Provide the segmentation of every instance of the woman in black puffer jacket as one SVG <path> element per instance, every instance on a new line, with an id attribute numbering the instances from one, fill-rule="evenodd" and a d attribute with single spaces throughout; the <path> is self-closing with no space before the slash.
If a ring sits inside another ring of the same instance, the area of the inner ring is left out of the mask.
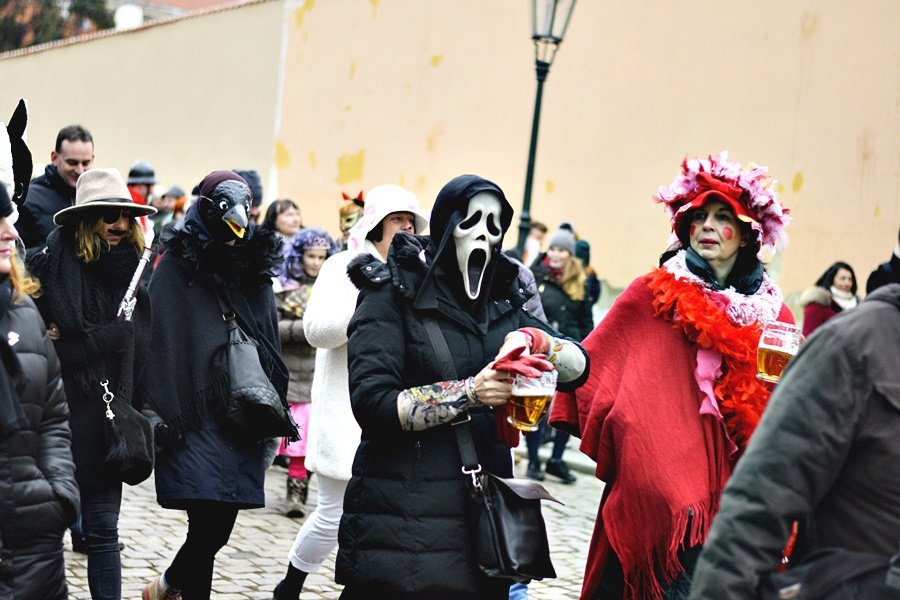
<path id="1" fill-rule="evenodd" d="M 386 264 L 368 255 L 358 257 L 348 265 L 348 276 L 361 289 L 356 311 L 349 325 L 348 363 L 352 410 L 363 431 L 344 499 L 334 580 L 345 586 L 341 599 L 388 598 L 395 600 L 507 600 L 509 580 L 488 578 L 479 570 L 469 537 L 474 528 L 465 516 L 468 491 L 452 421 L 458 417 L 469 417 L 479 463 L 488 471 L 505 478 L 512 475 L 510 448 L 518 442 L 519 432 L 507 424 L 504 406 L 512 390 L 507 372 L 493 370 L 494 360 L 524 346 L 526 352 L 542 353 L 550 349 L 550 360 L 559 373 L 559 389 L 575 389 L 587 378 L 588 364 L 581 347 L 559 334 L 524 308 L 531 295 L 519 281 L 519 267 L 499 251 L 512 219 L 512 209 L 498 185 L 472 174 L 452 179 L 438 194 L 430 220 L 431 237 L 414 237 L 400 231 L 393 237 Z M 452 356 L 452 369 L 443 364 L 425 329 L 429 321 L 438 327 Z"/>
<path id="2" fill-rule="evenodd" d="M 10 220 L 13 210 L 4 186 L 0 185 L 0 271 L 0 356 L 4 368 L 0 369 L 0 564 L 0 598 L 36 598 L 55 600 L 67 597 L 63 553 L 63 535 L 67 526 L 75 520 L 79 509 L 79 494 L 75 480 L 68 420 L 69 414 L 57 357 L 37 309 L 29 296 L 38 290 L 38 284 L 26 276 L 13 247 L 18 236 Z"/>

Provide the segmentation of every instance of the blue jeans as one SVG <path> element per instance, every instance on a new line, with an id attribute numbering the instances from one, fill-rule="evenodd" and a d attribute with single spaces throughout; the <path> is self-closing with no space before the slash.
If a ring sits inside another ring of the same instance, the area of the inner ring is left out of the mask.
<path id="1" fill-rule="evenodd" d="M 536 465 L 540 464 L 538 453 L 545 433 L 550 427 L 547 422 L 546 414 L 539 423 L 538 430 L 525 433 L 526 445 L 528 450 L 529 462 Z M 553 431 L 553 446 L 550 459 L 552 461 L 561 461 L 565 449 L 571 434 L 560 430 Z"/>
<path id="2" fill-rule="evenodd" d="M 528 583 L 513 583 L 509 589 L 509 600 L 528 600 Z"/>
<path id="3" fill-rule="evenodd" d="M 81 514 L 82 530 L 85 540 L 88 559 L 87 577 L 92 600 L 119 600 L 121 596 L 121 561 L 117 526 L 121 506 L 122 490 L 122 482 L 114 482 L 105 487 L 81 492 Z"/>

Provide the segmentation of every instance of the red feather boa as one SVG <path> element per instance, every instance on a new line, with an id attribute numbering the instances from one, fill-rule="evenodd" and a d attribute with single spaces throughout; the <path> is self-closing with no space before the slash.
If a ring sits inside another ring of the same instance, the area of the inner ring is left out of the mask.
<path id="1" fill-rule="evenodd" d="M 722 375 L 716 383 L 714 392 L 729 435 L 742 453 L 757 424 L 772 393 L 757 377 L 757 348 L 762 329 L 758 323 L 742 326 L 732 323 L 723 309 L 721 297 L 690 281 L 679 279 L 662 267 L 647 275 L 644 280 L 652 292 L 655 315 L 670 321 L 698 346 L 716 351 L 723 356 Z"/>

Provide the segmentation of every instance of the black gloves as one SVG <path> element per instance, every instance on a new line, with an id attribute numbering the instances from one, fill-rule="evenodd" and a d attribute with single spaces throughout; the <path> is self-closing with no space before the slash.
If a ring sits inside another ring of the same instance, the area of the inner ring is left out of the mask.
<path id="1" fill-rule="evenodd" d="M 145 418 L 147 418 L 153 428 L 154 436 L 154 446 L 157 453 L 166 447 L 171 442 L 171 430 L 162 418 L 153 410 L 145 407 L 141 412 Z"/>

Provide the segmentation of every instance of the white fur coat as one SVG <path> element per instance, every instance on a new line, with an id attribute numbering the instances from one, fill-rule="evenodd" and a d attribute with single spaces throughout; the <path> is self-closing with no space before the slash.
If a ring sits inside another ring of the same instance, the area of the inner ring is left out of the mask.
<path id="1" fill-rule="evenodd" d="M 358 291 L 347 276 L 347 264 L 360 253 L 347 250 L 334 255 L 324 263 L 312 291 L 304 317 L 304 331 L 309 343 L 317 348 L 311 394 L 312 404 L 307 443 L 306 469 L 335 479 L 350 480 L 351 467 L 360 438 L 360 428 L 352 414 L 348 381 L 347 328 L 356 307 Z M 364 250 L 381 260 L 381 256 L 370 241 L 366 241 Z"/>

